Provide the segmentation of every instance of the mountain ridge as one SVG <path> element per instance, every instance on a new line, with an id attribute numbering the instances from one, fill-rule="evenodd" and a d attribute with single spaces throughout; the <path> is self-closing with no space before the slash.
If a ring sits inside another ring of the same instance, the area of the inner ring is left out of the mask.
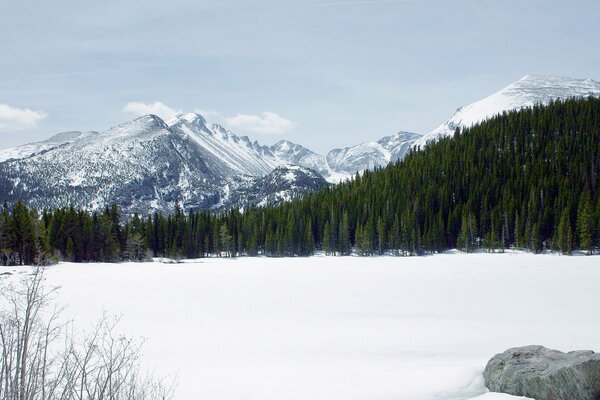
<path id="1" fill-rule="evenodd" d="M 458 108 L 451 118 L 416 141 L 412 146 L 417 147 L 425 145 L 429 142 L 438 138 L 452 135 L 457 128 L 466 128 L 505 111 L 510 111 L 532 106 L 536 104 L 546 104 L 551 100 L 590 96 L 600 97 L 600 82 L 590 79 L 585 79 L 546 75 L 525 75 L 519 80 L 508 85 L 496 92 L 480 100 Z"/>
<path id="2" fill-rule="evenodd" d="M 403 131 L 373 141 L 333 150 L 323 156 L 301 145 L 285 140 L 267 146 L 235 134 L 218 124 L 209 124 L 202 115 L 195 113 L 180 114 L 166 122 L 152 113 L 123 123 L 102 132 L 61 132 L 43 141 L 0 151 L 0 196 L 5 200 L 30 199 L 37 208 L 63 206 L 72 203 L 85 208 L 97 209 L 114 200 L 128 212 L 144 213 L 172 208 L 175 202 L 181 202 L 185 209 L 218 209 L 230 207 L 246 207 L 284 201 L 324 187 L 327 183 L 316 178 L 315 174 L 333 183 L 351 178 L 362 171 L 377 168 L 402 159 L 411 148 L 420 147 L 438 138 L 453 134 L 455 129 L 469 126 L 499 113 L 561 98 L 591 95 L 600 97 L 600 82 L 584 79 L 528 75 L 483 99 L 459 108 L 449 120 L 425 136 Z M 277 196 L 268 192 L 268 187 L 286 195 Z M 281 178 L 294 175 L 295 181 Z"/>

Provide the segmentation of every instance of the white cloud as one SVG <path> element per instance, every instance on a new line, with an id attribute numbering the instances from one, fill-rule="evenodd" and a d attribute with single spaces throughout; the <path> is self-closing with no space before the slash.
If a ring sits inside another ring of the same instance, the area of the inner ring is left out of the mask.
<path id="1" fill-rule="evenodd" d="M 156 115 L 164 120 L 170 119 L 174 117 L 178 114 L 182 114 L 182 110 L 174 109 L 163 103 L 158 101 L 152 103 L 130 102 L 125 105 L 122 111 L 129 113 L 139 116 L 150 114 Z"/>
<path id="2" fill-rule="evenodd" d="M 225 124 L 232 129 L 236 129 L 243 133 L 244 131 L 262 134 L 282 134 L 287 132 L 295 127 L 295 123 L 273 112 L 263 112 L 261 116 L 255 115 L 238 114 L 234 117 L 224 118 Z"/>
<path id="3" fill-rule="evenodd" d="M 47 117 L 47 113 L 43 111 L 35 111 L 28 109 L 21 109 L 13 107 L 9 105 L 0 103 L 0 132 L 7 132 L 7 133 L 27 130 L 37 128 L 40 121 Z"/>
<path id="4" fill-rule="evenodd" d="M 206 119 L 210 119 L 223 120 L 225 117 L 219 112 L 215 110 L 211 110 L 195 109 L 194 112 L 201 115 L 202 116 Z"/>
<path id="5" fill-rule="evenodd" d="M 200 114 L 205 118 L 222 124 L 228 128 L 233 130 L 240 134 L 248 132 L 262 134 L 274 134 L 274 135 L 286 133 L 295 127 L 295 123 L 273 112 L 264 112 L 260 115 L 238 114 L 230 118 L 216 110 L 206 109 L 195 109 L 194 112 Z M 153 103 L 131 102 L 127 103 L 123 109 L 123 112 L 127 112 L 139 116 L 150 114 L 154 114 L 167 121 L 179 114 L 184 113 L 180 110 L 174 109 L 161 102 L 157 101 Z"/>

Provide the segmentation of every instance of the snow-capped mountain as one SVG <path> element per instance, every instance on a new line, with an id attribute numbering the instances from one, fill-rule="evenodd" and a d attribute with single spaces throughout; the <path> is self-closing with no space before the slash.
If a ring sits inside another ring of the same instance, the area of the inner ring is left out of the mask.
<path id="1" fill-rule="evenodd" d="M 375 142 L 368 142 L 342 149 L 335 149 L 329 152 L 327 156 L 327 161 L 330 169 L 343 176 L 352 176 L 357 172 L 378 167 L 382 167 L 403 158 L 414 142 L 422 136 L 415 133 L 405 132 L 400 132 L 393 135 L 384 137 Z"/>
<path id="2" fill-rule="evenodd" d="M 261 177 L 270 175 L 280 162 L 266 146 L 261 146 L 245 137 L 238 137 L 216 125 L 207 125 L 203 118 L 197 115 L 185 114 L 168 123 L 153 115 L 147 115 L 100 133 L 80 134 L 62 134 L 47 141 L 12 149 L 0 164 L 0 198 L 7 201 L 24 200 L 38 209 L 72 205 L 94 210 L 114 202 L 128 213 L 148 214 L 157 211 L 169 211 L 178 202 L 186 209 L 214 209 L 241 203 L 248 189 L 251 194 L 243 204 L 261 201 L 266 204 L 270 202 L 268 189 L 261 188 Z M 288 190 L 292 193 L 307 193 L 320 187 L 305 177 L 315 173 L 303 171 L 304 176 L 297 175 L 297 179 L 282 180 L 274 189 L 278 193 Z"/>
<path id="3" fill-rule="evenodd" d="M 65 132 L 59 133 L 46 140 L 38 142 L 26 144 L 21 146 L 0 150 L 0 162 L 12 159 L 20 159 L 51 150 L 55 148 L 89 136 L 99 134 L 93 131 L 89 132 L 71 131 L 73 132 Z"/>
<path id="4" fill-rule="evenodd" d="M 157 210 L 169 210 L 177 200 L 190 207 L 207 208 L 220 200 L 221 179 L 207 166 L 191 144 L 190 138 L 173 132 L 159 117 L 148 115 L 110 129 L 105 132 L 80 138 L 74 141 L 25 158 L 10 160 L 0 163 L 0 195 L 7 200 L 25 200 L 37 208 L 65 206 L 70 204 L 91 209 L 97 209 L 114 202 L 129 212 L 145 214 Z"/>
<path id="5" fill-rule="evenodd" d="M 300 165 L 318 172 L 320 174 L 324 177 L 328 178 L 332 175 L 332 171 L 327 162 L 325 157 L 310 150 L 298 144 L 296 144 L 286 140 L 282 140 L 269 147 L 272 154 L 282 162 L 293 165 Z"/>
<path id="6" fill-rule="evenodd" d="M 253 206 L 260 206 L 273 205 L 299 198 L 305 195 L 320 190 L 330 184 L 319 174 L 315 171 L 298 165 L 284 165 L 276 168 L 269 174 L 259 178 L 255 178 L 251 185 L 244 187 L 233 192 L 230 199 L 229 203 L 240 209 L 246 209 Z"/>
<path id="7" fill-rule="evenodd" d="M 178 116 L 167 122 L 172 131 L 189 138 L 204 161 L 211 170 L 217 170 L 224 175 L 231 176 L 247 175 L 252 176 L 261 176 L 269 173 L 277 166 L 283 163 L 275 157 L 267 146 L 262 146 L 256 142 L 251 142 L 249 138 L 245 136 L 239 137 L 217 124 L 207 124 L 205 120 L 200 114 L 190 113 Z"/>
<path id="8" fill-rule="evenodd" d="M 554 99 L 563 99 L 573 97 L 600 96 L 600 82 L 589 79 L 577 79 L 564 77 L 527 75 L 497 92 L 479 101 L 459 108 L 450 119 L 415 142 L 414 146 L 421 146 L 440 137 L 452 135 L 457 127 L 467 127 L 503 112 L 532 106 L 538 103 L 546 104 Z"/>
<path id="9" fill-rule="evenodd" d="M 411 147 L 422 145 L 441 136 L 451 135 L 457 127 L 466 127 L 502 112 L 547 102 L 553 99 L 592 95 L 600 97 L 600 81 L 553 77 L 526 76 L 489 97 L 458 109 L 452 118 L 425 136 L 403 131 L 376 141 L 330 151 L 325 157 L 297 144 L 283 140 L 271 146 L 261 145 L 245 136 L 238 136 L 216 124 L 210 124 L 199 114 L 181 114 L 166 123 L 155 115 L 147 115 L 102 132 L 63 132 L 43 141 L 0 151 L 0 201 L 25 200 L 38 209 L 73 205 L 89 209 L 98 209 L 114 201 L 129 213 L 148 214 L 155 211 L 170 211 L 178 201 L 185 209 L 219 209 L 229 207 L 245 208 L 255 205 L 273 204 L 291 199 L 319 189 L 327 184 L 323 178 L 333 183 L 344 180 L 363 170 L 383 166 L 403 158 Z"/>

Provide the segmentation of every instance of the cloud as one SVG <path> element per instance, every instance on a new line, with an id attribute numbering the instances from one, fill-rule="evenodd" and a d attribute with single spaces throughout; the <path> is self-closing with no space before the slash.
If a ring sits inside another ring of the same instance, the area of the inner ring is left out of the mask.
<path id="1" fill-rule="evenodd" d="M 211 110 L 195 109 L 194 112 L 203 116 L 204 118 L 209 119 L 223 120 L 225 117 L 219 112 L 215 110 Z"/>
<path id="2" fill-rule="evenodd" d="M 13 107 L 9 105 L 0 103 L 0 132 L 14 132 L 27 130 L 37 128 L 40 121 L 47 117 L 47 113 L 43 111 L 35 111 L 28 109 L 21 109 Z"/>
<path id="3" fill-rule="evenodd" d="M 163 103 L 158 101 L 152 103 L 130 102 L 125 105 L 122 111 L 133 114 L 139 116 L 150 114 L 156 115 L 164 120 L 170 119 L 174 117 L 178 114 L 182 114 L 181 110 L 174 109 Z"/>
<path id="4" fill-rule="evenodd" d="M 241 131 L 252 132 L 262 134 L 282 134 L 287 132 L 294 128 L 295 123 L 273 112 L 263 112 L 261 116 L 255 115 L 238 114 L 233 117 L 225 117 L 224 121 L 227 126 Z"/>
<path id="5" fill-rule="evenodd" d="M 230 129 L 234 130 L 242 134 L 246 132 L 262 134 L 273 135 L 283 134 L 289 131 L 295 127 L 295 123 L 273 112 L 264 112 L 260 115 L 238 114 L 232 117 L 229 117 L 216 110 L 208 109 L 196 109 L 193 111 L 208 119 L 218 122 Z M 157 101 L 152 103 L 132 102 L 127 103 L 122 111 L 130 113 L 139 116 L 150 114 L 156 115 L 167 121 L 179 114 L 184 113 L 180 110 L 174 109 L 161 102 Z"/>

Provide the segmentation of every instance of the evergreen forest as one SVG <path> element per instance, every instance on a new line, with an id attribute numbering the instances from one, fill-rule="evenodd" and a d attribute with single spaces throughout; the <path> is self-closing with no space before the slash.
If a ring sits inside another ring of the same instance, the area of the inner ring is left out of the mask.
<path id="1" fill-rule="evenodd" d="M 35 210 L 20 202 L 0 208 L 0 264 L 41 264 L 62 260 L 78 262 L 144 260 L 150 257 L 193 258 L 221 256 L 308 256 L 319 250 L 331 255 L 348 255 L 352 253 L 364 256 L 387 254 L 404 256 L 434 253 L 456 248 L 466 252 L 523 249 L 538 253 L 547 250 L 568 254 L 577 249 L 593 255 L 600 247 L 600 100 L 595 98 L 565 100 L 502 114 L 410 153 L 401 161 L 383 168 L 358 174 L 351 180 L 278 206 L 221 212 L 199 211 L 185 212 L 178 206 L 168 214 L 156 213 L 147 217 L 121 215 L 115 204 L 98 212 L 67 208 L 51 210 Z"/>

